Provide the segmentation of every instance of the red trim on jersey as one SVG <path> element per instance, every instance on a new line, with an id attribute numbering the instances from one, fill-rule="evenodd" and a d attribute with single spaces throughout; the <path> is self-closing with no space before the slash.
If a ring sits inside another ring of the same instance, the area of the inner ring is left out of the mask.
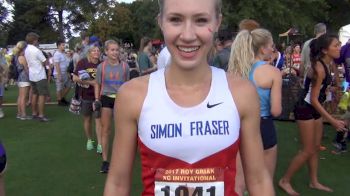
<path id="1" fill-rule="evenodd" d="M 175 158 L 160 154 L 150 149 L 142 143 L 139 137 L 138 142 L 141 156 L 142 170 L 142 181 L 144 189 L 141 196 L 154 196 L 154 186 L 156 169 L 161 168 L 166 169 L 189 168 L 223 168 L 224 170 L 225 196 L 238 196 L 234 189 L 235 189 L 236 165 L 236 156 L 238 151 L 239 145 L 239 140 L 238 140 L 230 146 L 225 149 L 220 151 L 201 160 L 195 163 L 191 164 L 188 163 Z"/>

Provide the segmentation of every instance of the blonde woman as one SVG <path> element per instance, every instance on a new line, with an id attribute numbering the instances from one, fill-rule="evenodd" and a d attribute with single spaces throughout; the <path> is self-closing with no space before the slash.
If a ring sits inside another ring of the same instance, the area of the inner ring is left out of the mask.
<path id="1" fill-rule="evenodd" d="M 276 165 L 277 155 L 277 139 L 276 132 L 272 118 L 279 116 L 282 110 L 281 101 L 281 97 L 282 79 L 280 71 L 266 61 L 270 60 L 274 49 L 273 46 L 273 41 L 271 33 L 265 29 L 256 29 L 252 31 L 243 30 L 238 34 L 232 46 L 231 56 L 229 64 L 229 71 L 235 73 L 239 74 L 249 79 L 255 85 L 260 101 L 260 131 L 263 143 L 264 153 L 264 161 L 269 171 L 271 178 L 273 179 Z M 238 181 L 242 181 L 240 178 Z"/>
<path id="2" fill-rule="evenodd" d="M 274 192 L 271 180 L 263 161 L 263 150 L 259 133 L 259 103 L 254 87 L 246 80 L 241 79 L 240 76 L 227 75 L 224 70 L 209 66 L 207 58 L 210 50 L 213 46 L 214 32 L 218 30 L 222 19 L 221 10 L 221 0 L 191 0 L 159 0 L 160 10 L 158 21 L 171 56 L 171 62 L 165 69 L 161 69 L 146 76 L 135 78 L 121 87 L 118 93 L 115 110 L 116 131 L 110 169 L 106 183 L 104 195 L 109 196 L 117 195 L 122 196 L 130 195 L 132 187 L 131 181 L 134 158 L 138 146 L 141 155 L 143 190 L 142 196 L 157 195 L 203 195 L 236 196 L 235 190 L 236 160 L 238 147 L 240 150 L 247 178 L 248 191 L 251 196 L 273 196 Z"/>
<path id="3" fill-rule="evenodd" d="M 100 50 L 97 46 L 93 46 L 88 49 L 87 58 L 83 58 L 82 60 L 78 61 L 76 68 L 73 74 L 73 81 L 77 83 L 79 87 L 79 91 L 78 96 L 81 100 L 82 105 L 81 106 L 81 110 L 80 112 L 83 116 L 84 131 L 87 139 L 86 150 L 94 150 L 94 143 L 92 133 L 93 111 L 93 102 L 96 98 L 94 95 L 94 87 L 96 83 L 95 77 L 96 77 L 97 68 L 100 62 L 99 58 L 100 56 Z M 100 154 L 102 153 L 101 138 L 101 121 L 99 116 L 95 116 L 95 126 L 97 142 L 96 152 Z"/>
<path id="4" fill-rule="evenodd" d="M 14 57 L 12 58 L 15 58 L 14 62 L 16 63 L 18 74 L 17 83 L 19 90 L 19 92 L 17 102 L 17 109 L 18 107 L 17 117 L 18 119 L 23 120 L 32 119 L 26 115 L 26 104 L 30 87 L 28 65 L 25 57 L 24 56 L 24 51 L 27 46 L 27 44 L 25 41 L 21 41 L 16 44 L 16 46 L 13 50 Z"/>

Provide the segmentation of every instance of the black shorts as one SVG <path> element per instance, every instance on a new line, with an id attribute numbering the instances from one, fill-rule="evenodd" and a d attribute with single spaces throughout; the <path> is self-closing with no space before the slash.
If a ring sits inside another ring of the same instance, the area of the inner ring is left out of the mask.
<path id="1" fill-rule="evenodd" d="M 264 150 L 270 149 L 270 148 L 274 147 L 277 143 L 277 138 L 276 131 L 272 117 L 268 116 L 270 117 L 261 117 L 260 126 L 260 128 L 262 139 Z"/>
<path id="2" fill-rule="evenodd" d="M 5 171 L 7 160 L 5 149 L 4 147 L 1 143 L 0 141 L 0 175 Z"/>
<path id="3" fill-rule="evenodd" d="M 114 107 L 115 98 L 107 97 L 109 96 L 102 95 L 101 98 L 102 107 L 109 108 L 113 109 Z"/>
<path id="4" fill-rule="evenodd" d="M 319 112 L 310 104 L 304 101 L 301 102 L 296 104 L 295 108 L 294 109 L 294 114 L 295 120 L 309 120 L 313 119 L 316 120 L 320 118 L 321 118 L 321 116 Z"/>
<path id="5" fill-rule="evenodd" d="M 91 100 L 82 100 L 81 103 L 81 114 L 85 116 L 89 116 L 92 115 L 93 111 L 93 105 L 92 107 L 93 101 Z"/>

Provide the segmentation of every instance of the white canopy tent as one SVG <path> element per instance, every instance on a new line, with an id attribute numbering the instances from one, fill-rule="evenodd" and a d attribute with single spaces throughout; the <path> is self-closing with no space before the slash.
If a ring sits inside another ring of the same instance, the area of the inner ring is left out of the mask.
<path id="1" fill-rule="evenodd" d="M 342 43 L 342 45 L 346 45 L 345 44 L 350 38 L 350 24 L 349 24 L 347 25 L 346 25 L 340 28 L 339 33 L 339 38 Z"/>

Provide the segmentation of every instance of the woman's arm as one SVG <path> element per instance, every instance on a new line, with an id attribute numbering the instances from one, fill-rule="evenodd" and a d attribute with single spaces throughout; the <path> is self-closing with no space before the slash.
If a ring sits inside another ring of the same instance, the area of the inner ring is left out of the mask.
<path id="1" fill-rule="evenodd" d="M 276 117 L 280 115 L 282 111 L 282 102 L 281 104 L 282 96 L 282 75 L 278 69 L 276 68 L 277 69 L 273 69 L 272 73 L 273 79 L 272 84 L 270 98 L 271 96 L 270 103 L 271 106 L 270 111 L 272 116 Z"/>
<path id="2" fill-rule="evenodd" d="M 263 148 L 260 131 L 260 114 L 259 107 L 260 109 L 259 99 L 254 86 L 247 81 L 242 80 L 238 82 L 232 82 L 230 85 L 231 91 L 233 96 L 241 118 L 240 145 L 240 152 L 242 159 L 242 164 L 245 176 L 246 183 L 250 196 L 274 196 L 274 190 L 271 177 L 264 163 Z"/>
<path id="3" fill-rule="evenodd" d="M 131 191 L 132 170 L 137 144 L 137 119 L 139 115 L 140 110 L 140 106 L 139 99 L 141 90 L 133 85 L 133 80 L 131 85 L 129 82 L 124 85 L 119 89 L 115 103 L 115 109 L 114 107 L 115 115 L 115 134 L 110 168 L 108 174 L 107 180 L 105 186 L 104 192 L 104 196 L 129 196 Z"/>
<path id="4" fill-rule="evenodd" d="M 320 92 L 323 79 L 326 77 L 326 74 L 322 64 L 319 61 L 315 66 L 316 78 L 312 81 L 311 90 L 311 96 L 310 98 L 311 104 L 321 115 L 323 117 L 336 128 L 337 131 L 341 131 L 343 130 L 345 126 L 344 122 L 336 119 L 324 109 L 322 105 L 319 101 L 318 99 Z"/>

